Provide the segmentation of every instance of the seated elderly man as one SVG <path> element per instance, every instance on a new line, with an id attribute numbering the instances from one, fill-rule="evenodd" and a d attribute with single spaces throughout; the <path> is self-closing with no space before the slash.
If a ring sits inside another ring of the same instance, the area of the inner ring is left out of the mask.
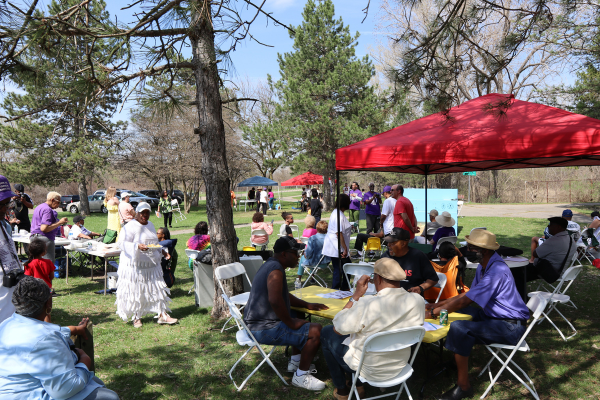
<path id="1" fill-rule="evenodd" d="M 73 233 L 73 238 L 78 239 L 76 238 L 83 239 L 91 239 L 94 237 L 100 236 L 101 234 L 90 231 L 84 227 L 84 223 L 85 217 L 81 216 L 82 215 L 78 215 L 73 218 L 74 225 L 71 228 L 71 233 Z"/>
<path id="2" fill-rule="evenodd" d="M 276 241 L 273 248 L 275 254 L 262 265 L 254 278 L 249 298 L 244 311 L 244 320 L 251 332 L 259 343 L 269 345 L 287 345 L 292 346 L 292 357 L 288 364 L 288 372 L 295 372 L 291 382 L 295 386 L 310 390 L 322 390 L 326 387 L 324 383 L 311 375 L 314 366 L 311 362 L 319 349 L 322 325 L 315 323 L 311 323 L 291 311 L 291 306 L 315 310 L 329 309 L 324 304 L 308 303 L 290 294 L 287 286 L 285 270 L 297 266 L 299 258 L 299 251 L 306 246 L 287 236 L 283 236 Z"/>
<path id="3" fill-rule="evenodd" d="M 495 252 L 499 247 L 494 234 L 487 230 L 475 229 L 466 238 L 469 250 L 474 253 L 479 262 L 473 282 L 469 291 L 438 303 L 426 305 L 426 318 L 437 318 L 442 310 L 467 314 L 474 318 L 470 321 L 455 321 L 451 324 L 446 340 L 445 347 L 454 353 L 458 371 L 458 384 L 442 395 L 439 400 L 457 400 L 471 397 L 473 393 L 468 376 L 468 359 L 474 344 L 497 343 L 511 345 L 515 345 L 525 332 L 529 311 L 516 289 L 515 282 L 509 268 L 499 254 Z M 474 302 L 481 308 L 469 307 Z"/>
<path id="4" fill-rule="evenodd" d="M 406 277 L 405 272 L 397 262 L 389 258 L 384 258 L 377 261 L 374 266 L 374 284 L 378 295 L 362 298 L 368 289 L 369 276 L 362 275 L 357 284 L 355 292 L 343 309 L 333 318 L 333 324 L 323 328 L 321 336 L 323 353 L 335 387 L 333 395 L 337 399 L 347 399 L 350 389 L 346 383 L 346 375 L 357 370 L 366 338 L 373 334 L 413 326 L 420 326 L 424 324 L 425 305 L 422 298 L 414 293 L 409 293 L 401 287 L 401 283 Z M 399 373 L 408 362 L 411 352 L 409 348 L 383 354 L 372 353 L 365 356 L 361 372 L 363 378 L 377 380 L 391 379 Z M 365 394 L 359 379 L 357 382 L 357 389 L 361 397 Z"/>
<path id="5" fill-rule="evenodd" d="M 436 229 L 436 230 L 442 226 L 436 219 L 438 217 L 439 213 L 436 209 L 432 209 L 429 214 L 430 222 L 427 223 L 425 228 L 421 234 L 420 236 L 426 238 L 426 241 L 430 240 L 430 239 L 434 236 L 427 233 L 430 229 Z"/>
<path id="6" fill-rule="evenodd" d="M 389 250 L 382 255 L 382 258 L 391 258 L 401 265 L 406 274 L 406 280 L 401 283 L 401 287 L 408 291 L 422 295 L 424 291 L 432 287 L 437 283 L 439 279 L 427 256 L 422 252 L 414 248 L 407 246 L 410 239 L 410 233 L 402 228 L 394 228 L 391 233 L 384 238 L 387 243 Z"/>
<path id="7" fill-rule="evenodd" d="M 568 224 L 567 227 L 567 233 L 572 237 L 575 242 L 581 242 L 581 229 L 580 225 L 576 222 L 572 220 L 573 216 L 573 212 L 569 209 L 565 209 L 562 213 L 562 218 L 566 219 Z"/>
<path id="8" fill-rule="evenodd" d="M 568 221 L 561 217 L 552 217 L 547 219 L 549 220 L 548 231 L 552 236 L 548 239 L 544 240 L 542 245 L 533 250 L 532 254 L 533 262 L 523 268 L 517 268 L 511 269 L 518 290 L 522 297 L 525 298 L 525 278 L 522 274 L 526 274 L 527 282 L 542 278 L 551 283 L 557 280 L 560 276 L 563 270 L 568 267 L 574 253 L 577 249 L 577 245 L 567 231 Z"/>

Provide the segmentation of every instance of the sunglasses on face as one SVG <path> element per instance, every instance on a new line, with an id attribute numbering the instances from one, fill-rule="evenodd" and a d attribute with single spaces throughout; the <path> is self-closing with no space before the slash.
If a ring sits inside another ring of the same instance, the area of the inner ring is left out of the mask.
<path id="1" fill-rule="evenodd" d="M 285 252 L 295 255 L 296 257 L 300 257 L 301 255 L 301 251 L 299 250 L 289 250 Z"/>

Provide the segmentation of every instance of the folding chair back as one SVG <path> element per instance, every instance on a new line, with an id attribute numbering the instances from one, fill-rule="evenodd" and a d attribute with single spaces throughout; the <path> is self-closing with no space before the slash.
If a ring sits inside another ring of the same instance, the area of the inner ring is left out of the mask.
<path id="1" fill-rule="evenodd" d="M 436 300 L 435 303 L 438 303 L 442 293 L 447 283 L 447 277 L 444 273 L 438 272 L 436 272 L 437 275 L 439 279 L 435 286 L 433 286 L 440 289 Z"/>
<path id="2" fill-rule="evenodd" d="M 562 275 L 561 279 L 555 289 L 553 294 L 560 294 L 564 295 L 567 291 L 573 282 L 578 276 L 584 267 L 580 265 L 578 266 L 572 266 L 565 271 Z M 564 289 L 561 288 L 568 282 L 568 283 Z"/>
<path id="3" fill-rule="evenodd" d="M 174 210 L 178 210 L 180 209 L 179 204 L 177 199 L 172 199 L 171 204 L 171 205 L 173 209 Z"/>
<path id="4" fill-rule="evenodd" d="M 261 247 L 265 247 L 268 245 L 269 241 L 269 237 L 267 233 L 264 229 L 256 229 L 251 231 L 251 235 L 250 239 L 251 245 Z M 263 235 L 267 237 L 267 241 L 263 243 L 256 243 L 252 241 L 252 236 L 254 235 Z"/>
<path id="5" fill-rule="evenodd" d="M 292 233 L 296 239 L 299 239 L 299 227 L 296 225 L 289 225 L 290 229 L 291 229 Z"/>
<path id="6" fill-rule="evenodd" d="M 199 253 L 199 251 L 190 249 L 185 249 L 185 253 L 188 257 L 189 259 L 196 260 Z"/>
<path id="7" fill-rule="evenodd" d="M 374 270 L 374 266 L 370 264 L 366 263 L 358 262 L 360 263 L 347 263 L 343 265 L 343 270 L 349 287 L 351 287 L 350 282 L 348 275 L 354 275 L 352 276 L 363 275 L 369 275 L 373 274 Z"/>
<path id="8" fill-rule="evenodd" d="M 222 293 L 222 297 L 227 305 L 229 309 L 231 316 L 238 324 L 241 330 L 246 330 L 247 334 L 251 335 L 251 333 L 243 320 L 243 316 L 240 310 L 229 298 L 226 294 Z"/>
<path id="9" fill-rule="evenodd" d="M 363 249 L 366 251 L 381 251 L 381 241 L 379 238 L 375 237 L 371 237 L 367 239 L 366 247 Z"/>
<path id="10" fill-rule="evenodd" d="M 319 286 L 327 288 L 327 284 L 323 278 L 318 275 L 318 270 L 326 266 L 330 263 L 324 264 L 321 263 L 326 256 L 322 254 L 316 266 L 305 266 L 305 268 L 309 268 L 311 270 L 307 278 L 302 285 L 303 289 L 307 284 L 309 282 L 314 279 L 314 280 Z"/>
<path id="11" fill-rule="evenodd" d="M 532 315 L 533 319 L 530 325 L 534 324 L 539 319 L 547 305 L 548 301 L 547 299 L 540 295 L 533 295 L 527 303 L 527 307 L 532 311 Z"/>
<path id="12" fill-rule="evenodd" d="M 219 267 L 215 269 L 215 276 L 219 281 L 229 279 L 241 275 L 245 275 L 249 282 L 250 282 L 244 267 L 241 263 L 237 262 L 235 263 L 227 264 Z"/>
<path id="13" fill-rule="evenodd" d="M 436 250 L 438 250 L 441 244 L 445 242 L 449 242 L 455 245 L 458 239 L 456 236 L 446 236 L 448 237 L 443 237 L 439 239 L 436 245 Z"/>
<path id="14" fill-rule="evenodd" d="M 299 239 L 303 242 L 301 243 L 307 244 L 310 238 L 309 237 L 305 237 L 303 236 Z"/>
<path id="15" fill-rule="evenodd" d="M 436 232 L 438 228 L 429 228 L 426 233 L 427 239 L 428 240 L 435 235 L 435 231 Z"/>
<path id="16" fill-rule="evenodd" d="M 372 386 L 383 388 L 400 385 L 396 398 L 398 400 L 404 388 L 409 396 L 412 400 L 406 381 L 413 373 L 412 365 L 416 356 L 425 333 L 425 329 L 421 326 L 417 326 L 376 333 L 368 337 L 365 342 L 357 370 L 352 375 L 352 385 L 349 398 L 350 400 L 355 393 L 357 399 L 359 396 L 356 387 L 356 382 L 359 378 L 362 382 L 367 382 Z M 416 344 L 416 346 L 408 363 L 396 377 L 385 381 L 367 380 L 359 376 L 364 362 L 365 355 L 368 353 L 387 353 L 408 348 Z M 395 395 L 395 392 L 371 398 L 371 399 Z"/>
<path id="17" fill-rule="evenodd" d="M 477 229 L 486 230 L 487 230 L 487 227 L 477 227 L 479 228 L 474 228 L 469 232 L 471 233 L 475 230 Z"/>

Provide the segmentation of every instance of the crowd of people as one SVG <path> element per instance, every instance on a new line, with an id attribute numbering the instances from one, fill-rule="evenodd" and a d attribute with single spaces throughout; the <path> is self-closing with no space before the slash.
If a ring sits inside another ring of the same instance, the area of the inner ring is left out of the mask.
<path id="1" fill-rule="evenodd" d="M 418 227 L 412 202 L 404 196 L 404 187 L 399 184 L 385 186 L 379 194 L 371 182 L 366 193 L 354 181 L 337 199 L 328 221 L 322 218 L 323 204 L 318 190 L 308 188 L 303 194 L 309 200 L 301 240 L 293 235 L 294 215 L 288 212 L 280 214 L 283 220 L 272 253 L 256 273 L 244 312 L 244 321 L 258 342 L 267 345 L 286 345 L 292 348 L 286 371 L 293 373 L 292 385 L 309 390 L 323 391 L 326 383 L 315 376 L 314 360 L 321 348 L 333 386 L 333 397 L 346 400 L 350 393 L 349 375 L 357 370 L 367 338 L 376 333 L 422 325 L 426 318 L 438 318 L 442 310 L 470 315 L 473 319 L 452 322 L 444 346 L 454 354 L 458 372 L 456 385 L 438 398 L 444 400 L 469 398 L 474 394 L 468 376 L 468 361 L 475 344 L 487 343 L 516 344 L 525 331 L 529 314 L 525 301 L 525 280 L 543 279 L 549 282 L 556 280 L 574 254 L 581 237 L 579 225 L 572 221 L 572 210 L 565 210 L 561 217 L 552 217 L 543 236 L 532 238 L 532 261 L 526 268 L 509 269 L 502 257 L 494 233 L 484 229 L 474 229 L 466 238 L 467 246 L 459 250 L 453 243 L 439 239 L 456 235 L 455 221 L 448 212 L 429 211 L 430 220 L 422 233 Z M 6 177 L 0 176 L 0 215 L 7 215 L 0 225 L 0 260 L 3 276 L 20 271 L 21 265 L 12 236 L 12 224 L 24 224 L 32 234 L 22 277 L 12 287 L 0 286 L 0 391 L 16 399 L 39 398 L 118 399 L 117 394 L 109 389 L 91 371 L 91 359 L 83 350 L 74 348 L 70 335 L 86 336 L 87 318 L 77 326 L 61 327 L 51 322 L 55 252 L 54 239 L 69 221 L 57 215 L 61 194 L 49 192 L 45 202 L 35 207 L 31 223 L 22 213 L 34 206 L 21 184 L 13 191 Z M 120 250 L 116 299 L 116 314 L 125 321 L 132 321 L 135 328 L 140 328 L 146 315 L 157 315 L 157 324 L 170 325 L 179 322 L 170 315 L 170 288 L 173 284 L 177 253 L 168 227 L 171 199 L 165 191 L 159 204 L 165 225 L 157 229 L 150 220 L 151 206 L 142 202 L 134 210 L 125 191 L 118 199 L 112 186 L 107 190 L 105 205 L 108 211 L 107 231 L 103 235 L 87 230 L 83 216 L 76 216 L 70 229 L 73 238 L 90 239 L 111 234 Z M 298 267 L 297 278 L 302 279 L 306 269 L 332 267 L 332 289 L 349 290 L 348 281 L 344 279 L 343 264 L 352 263 L 350 247 L 353 223 L 358 222 L 362 206 L 366 212 L 367 231 L 357 235 L 354 248 L 360 257 L 368 238 L 377 238 L 388 248 L 373 265 L 373 275 L 357 278 L 352 296 L 328 326 L 306 321 L 305 315 L 291 308 L 313 311 L 327 310 L 327 305 L 307 302 L 289 293 L 285 270 Z M 361 375 L 364 379 L 383 380 L 395 377 L 409 361 L 410 348 L 384 353 L 369 353 L 364 360 Z M 273 221 L 265 222 L 272 191 L 266 188 L 251 194 L 259 201 L 251 223 L 252 243 L 258 246 L 267 243 L 274 230 Z M 210 254 L 211 244 L 208 223 L 200 220 L 186 244 L 188 249 Z M 464 255 L 478 263 L 474 279 L 469 288 L 464 284 Z M 446 275 L 449 282 L 441 295 L 436 287 L 439 272 Z M 410 243 L 430 243 L 435 253 L 425 254 Z M 600 231 L 600 215 L 590 226 L 592 235 Z M 370 284 L 374 285 L 376 296 L 364 296 Z M 356 389 L 361 397 L 365 390 L 359 379 Z"/>

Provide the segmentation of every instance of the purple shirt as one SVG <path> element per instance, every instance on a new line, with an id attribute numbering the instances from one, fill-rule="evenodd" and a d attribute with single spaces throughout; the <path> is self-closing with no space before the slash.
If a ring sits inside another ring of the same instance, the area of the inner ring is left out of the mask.
<path id="1" fill-rule="evenodd" d="M 371 199 L 372 198 L 374 198 L 372 202 L 369 204 L 365 204 L 366 215 L 367 214 L 374 215 L 378 216 L 381 215 L 381 212 L 379 200 L 375 195 L 378 195 L 378 193 L 369 191 L 364 194 L 363 201 L 364 202 Z"/>
<path id="2" fill-rule="evenodd" d="M 349 192 L 350 200 L 351 198 L 350 210 L 360 210 L 360 206 L 362 197 L 363 195 L 361 190 L 357 189 L 355 190 L 350 190 Z M 354 201 L 352 195 L 354 194 L 357 196 L 355 200 Z"/>
<path id="3" fill-rule="evenodd" d="M 31 234 L 41 234 L 47 237 L 49 240 L 54 241 L 56 236 L 59 232 L 60 228 L 58 227 L 52 231 L 48 232 L 42 232 L 40 228 L 42 224 L 43 225 L 51 225 L 58 222 L 57 212 L 50 207 L 47 203 L 43 203 L 35 208 L 31 224 Z"/>
<path id="4" fill-rule="evenodd" d="M 477 268 L 475 277 L 470 290 L 466 294 L 466 296 L 481 307 L 486 315 L 492 318 L 525 320 L 529 318 L 529 310 L 525 304 L 517 291 L 511 271 L 498 253 L 494 253 L 488 263 L 485 274 L 481 265 L 481 263 Z"/>
<path id="5" fill-rule="evenodd" d="M 435 233 L 432 239 L 433 243 L 433 247 L 435 248 L 439 239 L 444 238 L 442 237 L 456 236 L 456 231 L 455 233 L 454 227 L 447 227 L 443 226 L 439 228 L 438 228 Z"/>

